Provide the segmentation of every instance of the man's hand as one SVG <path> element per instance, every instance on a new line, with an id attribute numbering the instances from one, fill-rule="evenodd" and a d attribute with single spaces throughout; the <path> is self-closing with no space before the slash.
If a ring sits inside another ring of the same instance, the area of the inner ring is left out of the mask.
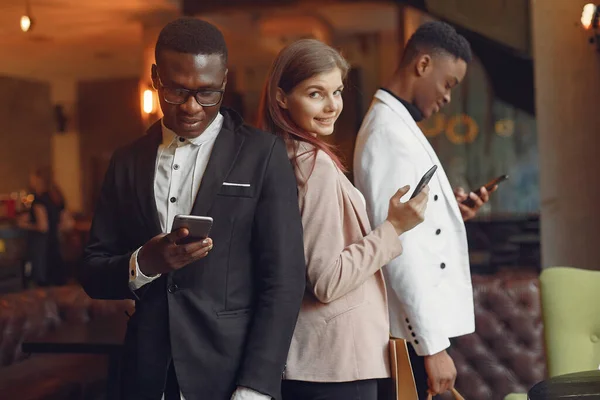
<path id="1" fill-rule="evenodd" d="M 497 189 L 496 185 L 491 191 L 487 191 L 485 187 L 482 186 L 479 190 L 479 196 L 474 192 L 466 193 L 463 188 L 459 187 L 454 192 L 457 201 L 464 221 L 466 221 L 474 217 L 482 206 L 489 201 L 489 194 L 493 192 Z M 474 202 L 474 206 L 470 207 L 461 203 L 469 198 Z"/>
<path id="2" fill-rule="evenodd" d="M 181 268 L 208 255 L 208 253 L 213 247 L 212 239 L 208 238 L 204 240 L 193 242 L 186 244 L 176 244 L 177 241 L 184 238 L 190 234 L 186 228 L 182 228 L 168 234 L 160 234 L 149 240 L 140 250 L 138 254 L 138 264 L 140 269 L 143 274 L 149 277 L 159 274 L 167 273 Z"/>
<path id="3" fill-rule="evenodd" d="M 428 378 L 428 382 L 429 392 L 433 395 L 438 395 L 454 388 L 455 381 L 457 373 L 454 363 L 452 359 L 445 350 L 444 350 L 436 354 L 424 357 L 424 363 Z"/>

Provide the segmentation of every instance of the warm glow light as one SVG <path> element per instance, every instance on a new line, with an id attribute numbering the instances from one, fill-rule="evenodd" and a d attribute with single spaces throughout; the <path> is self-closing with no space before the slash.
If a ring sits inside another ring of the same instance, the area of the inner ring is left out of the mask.
<path id="1" fill-rule="evenodd" d="M 587 3 L 583 8 L 583 11 L 581 17 L 581 23 L 585 29 L 589 29 L 592 25 L 595 15 L 597 6 L 591 3 Z"/>
<path id="2" fill-rule="evenodd" d="M 148 89 L 144 91 L 143 96 L 143 111 L 147 114 L 149 114 L 153 113 L 154 109 L 154 93 L 152 90 Z"/>
<path id="3" fill-rule="evenodd" d="M 30 27 L 31 29 L 32 22 L 29 16 L 27 15 L 23 15 L 20 20 L 20 26 L 22 31 L 25 32 L 29 31 Z"/>

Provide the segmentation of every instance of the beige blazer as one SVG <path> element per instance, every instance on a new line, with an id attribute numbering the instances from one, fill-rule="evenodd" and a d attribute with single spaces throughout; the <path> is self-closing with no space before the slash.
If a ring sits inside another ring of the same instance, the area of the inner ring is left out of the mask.
<path id="1" fill-rule="evenodd" d="M 296 171 L 299 187 L 299 203 L 304 229 L 304 242 L 307 265 L 307 288 L 290 348 L 284 379 L 318 382 L 341 382 L 390 377 L 388 349 L 389 331 L 386 290 L 381 267 L 402 253 L 401 242 L 390 222 L 385 222 L 374 230 L 370 229 L 363 197 L 338 168 L 330 157 L 320 150 L 315 158 L 307 144 L 301 144 Z"/>

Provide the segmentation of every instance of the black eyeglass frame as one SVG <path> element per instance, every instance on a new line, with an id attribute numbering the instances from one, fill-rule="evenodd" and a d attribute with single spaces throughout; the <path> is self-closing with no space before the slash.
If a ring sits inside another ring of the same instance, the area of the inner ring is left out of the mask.
<path id="1" fill-rule="evenodd" d="M 177 90 L 186 93 L 181 102 L 168 101 L 163 90 L 162 98 L 167 104 L 178 105 L 185 104 L 189 99 L 189 97 L 193 95 L 195 100 L 200 106 L 205 107 L 211 107 L 216 105 L 220 103 L 223 97 L 225 90 L 223 89 L 203 89 L 193 90 L 185 88 L 175 87 L 168 86 L 163 84 L 159 74 L 157 71 L 156 76 L 159 85 L 162 89 L 173 90 Z M 219 97 L 217 101 L 212 103 L 203 104 L 198 98 L 199 93 L 219 93 Z M 225 82 L 226 76 L 221 84 L 221 88 Z"/>

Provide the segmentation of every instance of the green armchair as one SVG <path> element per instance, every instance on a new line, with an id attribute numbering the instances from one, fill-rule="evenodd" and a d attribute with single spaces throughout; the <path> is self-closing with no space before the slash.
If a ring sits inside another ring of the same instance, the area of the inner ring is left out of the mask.
<path id="1" fill-rule="evenodd" d="M 594 271 L 563 267 L 553 267 L 544 270 L 541 274 L 540 279 L 542 312 L 544 324 L 544 334 L 549 376 L 554 376 L 583 371 L 598 369 L 600 362 L 600 271 Z M 506 395 L 505 400 L 527 400 L 527 394 L 512 394 Z"/>

